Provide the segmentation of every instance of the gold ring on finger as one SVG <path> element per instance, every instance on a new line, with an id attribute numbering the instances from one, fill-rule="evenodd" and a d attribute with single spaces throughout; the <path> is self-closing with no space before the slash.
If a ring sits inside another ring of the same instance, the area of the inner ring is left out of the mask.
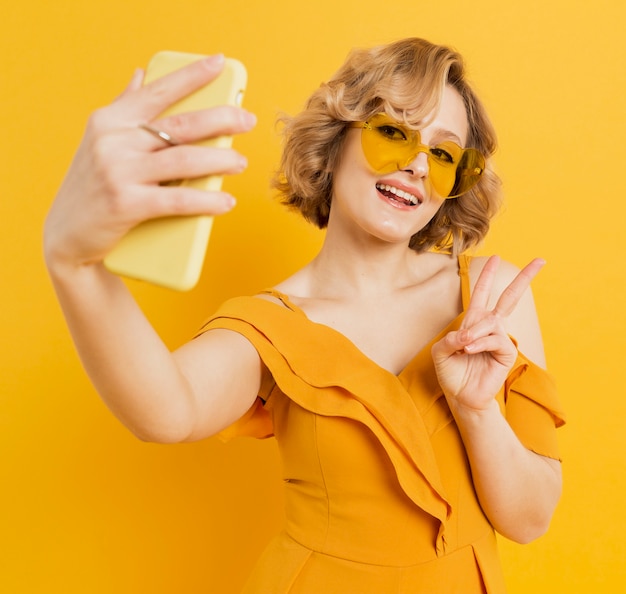
<path id="1" fill-rule="evenodd" d="M 166 142 L 168 145 L 173 146 L 180 144 L 176 139 L 166 132 L 162 130 L 156 128 L 148 124 L 143 123 L 139 124 L 139 128 L 144 130 L 156 137 Z"/>

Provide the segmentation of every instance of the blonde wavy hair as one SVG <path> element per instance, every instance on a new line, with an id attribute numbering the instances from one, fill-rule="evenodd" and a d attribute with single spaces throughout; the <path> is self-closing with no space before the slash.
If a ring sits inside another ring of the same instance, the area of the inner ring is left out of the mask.
<path id="1" fill-rule="evenodd" d="M 279 168 L 273 180 L 273 185 L 279 192 L 283 203 L 299 211 L 308 220 L 321 228 L 326 227 L 330 213 L 333 189 L 333 174 L 341 153 L 346 132 L 352 122 L 361 122 L 382 111 L 416 129 L 423 127 L 439 105 L 445 85 L 450 85 L 459 93 L 465 104 L 469 126 L 467 146 L 480 150 L 487 159 L 487 167 L 479 182 L 468 192 L 457 198 L 446 200 L 428 224 L 411 238 L 409 247 L 419 252 L 431 249 L 460 253 L 479 243 L 488 232 L 490 221 L 500 207 L 500 180 L 490 167 L 490 158 L 497 146 L 496 134 L 484 108 L 467 81 L 462 57 L 452 49 L 417 38 L 408 38 L 384 46 L 354 50 L 334 76 L 314 92 L 299 115 L 283 119 L 283 152 Z"/>

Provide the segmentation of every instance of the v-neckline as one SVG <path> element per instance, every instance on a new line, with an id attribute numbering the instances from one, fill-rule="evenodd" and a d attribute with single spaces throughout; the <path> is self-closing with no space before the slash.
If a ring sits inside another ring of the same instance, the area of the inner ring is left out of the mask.
<path id="1" fill-rule="evenodd" d="M 469 265 L 470 257 L 465 254 L 460 254 L 457 258 L 462 304 L 462 311 L 457 315 L 429 341 L 412 356 L 399 372 L 395 373 L 387 369 L 365 354 L 353 341 L 340 331 L 326 324 L 312 320 L 301 307 L 295 304 L 288 295 L 275 289 L 267 289 L 259 293 L 272 296 L 281 302 L 282 306 L 274 301 L 266 300 L 268 302 L 298 315 L 309 324 L 336 337 L 347 344 L 350 349 L 373 367 L 397 379 L 402 378 L 414 365 L 419 358 L 456 325 L 460 323 L 466 312 L 469 302 L 470 295 L 469 276 Z"/>
<path id="2" fill-rule="evenodd" d="M 260 292 L 260 295 L 267 295 L 272 296 L 279 300 L 282 304 L 269 300 L 263 300 L 277 307 L 295 314 L 311 326 L 328 333 L 337 339 L 347 344 L 350 349 L 371 366 L 389 375 L 398 379 L 405 375 L 414 364 L 425 352 L 429 351 L 433 344 L 442 338 L 453 327 L 459 322 L 465 314 L 465 308 L 429 341 L 412 356 L 399 372 L 395 373 L 385 368 L 370 357 L 361 349 L 347 336 L 338 330 L 326 324 L 312 320 L 301 307 L 293 303 L 288 295 L 274 289 L 268 289 Z"/>

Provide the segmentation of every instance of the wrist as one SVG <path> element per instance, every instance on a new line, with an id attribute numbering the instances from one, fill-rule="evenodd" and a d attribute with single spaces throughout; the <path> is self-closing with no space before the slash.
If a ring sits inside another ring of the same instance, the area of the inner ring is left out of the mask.
<path id="1" fill-rule="evenodd" d="M 60 241 L 50 233 L 44 232 L 43 247 L 43 251 L 44 261 L 49 274 L 52 278 L 61 280 L 64 278 L 84 274 L 86 270 L 91 270 L 102 267 L 102 259 L 94 258 L 90 260 L 83 258 L 81 259 L 73 250 L 68 248 L 67 242 Z"/>
<path id="2" fill-rule="evenodd" d="M 106 269 L 102 261 L 89 263 L 84 263 L 76 262 L 58 255 L 46 254 L 45 259 L 48 274 L 53 284 L 57 289 L 68 290 L 76 290 L 80 291 L 93 285 L 97 285 L 106 282 L 107 278 L 116 276 Z"/>
<path id="3" fill-rule="evenodd" d="M 485 407 L 477 408 L 458 403 L 449 402 L 450 410 L 458 425 L 479 427 L 492 422 L 493 420 L 502 416 L 498 402 L 492 398 Z"/>

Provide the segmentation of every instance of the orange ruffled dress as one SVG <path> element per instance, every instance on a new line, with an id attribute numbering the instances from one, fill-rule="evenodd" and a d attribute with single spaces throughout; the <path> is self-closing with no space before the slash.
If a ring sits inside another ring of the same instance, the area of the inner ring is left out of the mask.
<path id="1" fill-rule="evenodd" d="M 243 418 L 221 434 L 224 439 L 240 435 L 276 438 L 282 459 L 286 496 L 286 527 L 267 547 L 243 591 L 247 594 L 464 594 L 505 592 L 494 531 L 478 504 L 464 447 L 436 377 L 428 345 L 396 376 L 369 360 L 349 339 L 327 326 L 312 322 L 283 295 L 272 291 L 285 305 L 256 297 L 242 297 L 228 300 L 201 330 L 230 329 L 243 335 L 256 347 L 268 370 L 256 403 Z M 503 413 L 525 447 L 545 456 L 559 458 L 554 429 L 565 422 L 552 378 L 521 354 L 498 398 Z M 459 258 L 464 310 L 469 302 L 468 257 Z M 463 313 L 431 342 L 461 325 Z"/>

